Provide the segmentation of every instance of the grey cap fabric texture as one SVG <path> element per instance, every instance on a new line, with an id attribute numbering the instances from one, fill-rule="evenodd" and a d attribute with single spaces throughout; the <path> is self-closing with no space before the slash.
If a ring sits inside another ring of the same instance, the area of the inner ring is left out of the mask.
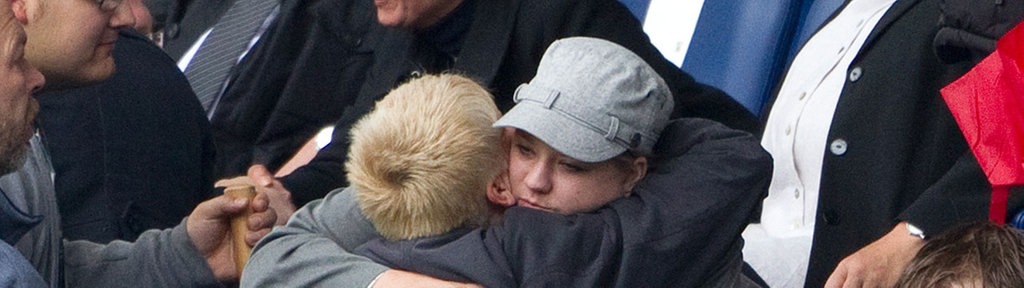
<path id="1" fill-rule="evenodd" d="M 671 92 L 661 77 L 641 58 L 622 46 L 603 39 L 584 37 L 573 37 L 555 41 L 543 55 L 536 75 L 529 83 L 521 85 L 515 92 L 515 106 L 494 124 L 495 127 L 512 127 L 528 132 L 561 153 L 583 162 L 602 162 L 629 150 L 644 155 L 649 154 L 662 131 L 667 124 L 674 104 Z"/>

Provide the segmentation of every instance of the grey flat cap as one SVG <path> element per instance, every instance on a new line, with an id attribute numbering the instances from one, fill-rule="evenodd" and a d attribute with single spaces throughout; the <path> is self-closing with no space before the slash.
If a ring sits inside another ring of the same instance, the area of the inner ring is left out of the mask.
<path id="1" fill-rule="evenodd" d="M 521 85 L 515 92 L 516 106 L 494 124 L 495 127 L 512 127 L 528 132 L 563 154 L 583 162 L 602 162 L 629 150 L 644 155 L 649 154 L 663 129 L 667 124 L 674 105 L 671 93 L 663 79 L 641 58 L 622 46 L 602 39 L 583 37 L 573 37 L 555 41 L 543 55 L 537 73 L 530 83 Z"/>

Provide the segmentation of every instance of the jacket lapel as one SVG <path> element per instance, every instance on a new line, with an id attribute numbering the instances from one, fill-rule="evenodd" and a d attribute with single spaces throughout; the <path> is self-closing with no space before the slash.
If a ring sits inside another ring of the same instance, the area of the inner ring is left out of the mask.
<path id="1" fill-rule="evenodd" d="M 883 16 L 872 30 L 862 47 L 866 47 L 870 47 L 877 38 L 881 34 L 892 24 L 897 20 L 912 7 L 920 2 L 920 0 L 897 0 Z M 863 48 L 859 51 L 864 51 L 867 50 Z"/>
<path id="2" fill-rule="evenodd" d="M 399 80 L 406 78 L 404 74 L 409 73 L 409 67 L 408 56 L 412 39 L 411 33 L 394 28 L 384 27 L 378 24 L 374 24 L 369 35 L 368 43 L 373 50 L 375 62 L 371 67 L 357 100 L 356 106 L 369 104 L 372 108 L 373 103 L 397 85 Z"/>
<path id="3" fill-rule="evenodd" d="M 514 26 L 520 0 L 478 0 L 472 27 L 467 33 L 463 46 L 454 66 L 455 70 L 463 72 L 476 78 L 485 87 L 489 86 L 493 81 L 506 53 Z M 488 17 L 492 15 L 501 15 L 497 17 Z"/>

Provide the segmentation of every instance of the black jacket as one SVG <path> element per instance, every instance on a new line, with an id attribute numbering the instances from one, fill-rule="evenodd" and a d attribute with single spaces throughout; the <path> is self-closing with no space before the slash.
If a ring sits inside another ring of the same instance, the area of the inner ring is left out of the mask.
<path id="1" fill-rule="evenodd" d="M 878 239 L 893 229 L 898 221 L 907 221 L 923 229 L 926 235 L 935 235 L 960 222 L 986 219 L 990 190 L 984 175 L 968 150 L 964 138 L 944 101 L 940 98 L 939 89 L 963 72 L 965 67 L 943 65 L 932 51 L 932 44 L 939 15 L 939 0 L 899 0 L 884 14 L 848 68 L 846 80 L 839 99 L 830 128 L 824 155 L 816 221 L 805 287 L 822 287 L 840 260 Z M 788 113 L 774 110 L 770 113 Z"/>
<path id="2" fill-rule="evenodd" d="M 163 49 L 175 61 L 179 60 L 205 31 L 211 28 L 232 5 L 235 0 L 153 0 L 148 3 L 154 18 L 156 29 L 163 28 Z"/>
<path id="3" fill-rule="evenodd" d="M 55 186 L 65 237 L 72 240 L 83 239 L 104 243 L 117 239 L 132 241 L 146 229 L 174 227 L 199 203 L 211 196 L 213 151 L 209 125 L 189 84 L 172 60 L 146 38 L 134 32 L 122 31 L 113 51 L 117 69 L 111 78 L 95 86 L 44 94 L 38 97 L 41 107 L 38 123 L 44 135 L 45 145 L 50 154 L 55 174 Z"/>
<path id="4" fill-rule="evenodd" d="M 1024 1 L 1014 1 L 992 0 L 981 1 L 971 0 L 943 0 L 940 4 L 942 13 L 939 19 L 939 30 L 935 36 L 934 43 L 938 56 L 944 61 L 951 63 L 962 61 L 976 62 L 994 51 L 996 40 L 1008 31 L 1024 18 Z"/>
<path id="5" fill-rule="evenodd" d="M 363 36 L 376 19 L 372 1 L 350 0 L 284 0 L 276 21 L 261 37 L 259 42 L 232 72 L 232 80 L 211 120 L 218 153 L 216 171 L 220 177 L 243 175 L 251 164 L 260 163 L 273 170 L 277 169 L 320 129 L 335 122 L 347 107 L 352 104 L 372 59 L 372 53 L 363 42 Z"/>

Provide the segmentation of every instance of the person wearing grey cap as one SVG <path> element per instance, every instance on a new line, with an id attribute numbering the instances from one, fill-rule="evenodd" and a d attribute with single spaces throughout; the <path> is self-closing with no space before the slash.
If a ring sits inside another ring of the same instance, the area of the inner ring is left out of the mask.
<path id="1" fill-rule="evenodd" d="M 387 267 L 428 274 L 446 280 L 478 283 L 487 287 L 537 286 L 576 287 L 757 287 L 739 272 L 742 261 L 740 234 L 769 179 L 770 159 L 753 135 L 708 120 L 689 118 L 668 120 L 674 103 L 663 80 L 639 57 L 619 45 L 604 40 L 580 37 L 555 41 L 543 56 L 535 79 L 515 90 L 516 106 L 495 124 L 511 136 L 509 192 L 489 199 L 511 207 L 504 211 L 504 222 L 495 226 L 406 241 L 388 242 L 370 235 L 352 235 L 373 230 L 356 205 L 350 191 L 337 190 L 299 210 L 286 226 L 274 231 L 256 247 L 242 282 L 243 286 L 280 285 L 340 285 L 369 282 Z M 361 268 L 376 265 L 368 260 L 388 265 L 369 275 L 358 273 Z M 346 252 L 355 249 L 369 260 Z M 273 271 L 291 271 L 297 273 L 269 273 Z"/>

